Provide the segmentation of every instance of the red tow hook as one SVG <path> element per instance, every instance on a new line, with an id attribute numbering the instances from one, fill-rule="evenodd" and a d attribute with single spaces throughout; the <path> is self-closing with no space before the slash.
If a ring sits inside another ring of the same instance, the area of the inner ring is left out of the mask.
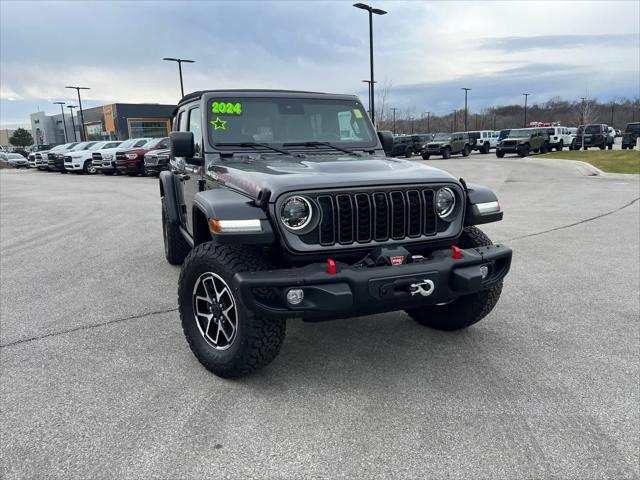
<path id="1" fill-rule="evenodd" d="M 460 249 L 456 246 L 452 246 L 451 248 L 453 251 L 453 257 L 451 257 L 455 260 L 458 260 L 462 258 L 463 256 Z"/>
<path id="2" fill-rule="evenodd" d="M 331 259 L 327 259 L 328 267 L 326 271 L 329 274 L 333 275 L 337 274 L 337 269 L 335 261 Z"/>

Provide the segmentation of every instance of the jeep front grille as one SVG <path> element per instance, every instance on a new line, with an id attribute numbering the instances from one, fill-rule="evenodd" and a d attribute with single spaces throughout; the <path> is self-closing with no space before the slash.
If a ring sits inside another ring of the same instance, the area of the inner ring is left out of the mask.
<path id="1" fill-rule="evenodd" d="M 403 240 L 437 234 L 437 225 L 434 207 L 434 189 L 417 188 L 413 189 L 346 193 L 319 194 L 313 197 L 320 211 L 320 221 L 318 227 L 310 234 L 300 236 L 303 243 L 316 243 L 322 246 L 347 245 L 356 243 L 385 242 L 392 240 Z"/>

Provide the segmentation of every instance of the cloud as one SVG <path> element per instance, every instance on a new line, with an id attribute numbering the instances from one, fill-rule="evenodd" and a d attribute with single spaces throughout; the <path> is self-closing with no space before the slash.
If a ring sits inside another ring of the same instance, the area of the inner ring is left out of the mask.
<path id="1" fill-rule="evenodd" d="M 608 35 L 548 35 L 520 37 L 516 36 L 492 38 L 486 38 L 480 43 L 481 48 L 497 50 L 508 52 L 519 52 L 536 49 L 554 49 L 583 48 L 593 46 L 609 48 L 619 46 L 625 47 L 630 46 L 638 47 L 640 37 L 636 34 L 632 34 Z"/>

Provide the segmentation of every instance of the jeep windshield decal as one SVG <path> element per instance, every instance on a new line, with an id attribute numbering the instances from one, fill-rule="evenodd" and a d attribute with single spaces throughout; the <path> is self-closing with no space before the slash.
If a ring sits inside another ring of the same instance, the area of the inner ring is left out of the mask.
<path id="1" fill-rule="evenodd" d="M 347 99 L 343 100 L 308 98 L 303 99 L 289 98 L 212 98 L 208 100 L 207 117 L 208 136 L 210 145 L 219 150 L 245 148 L 251 148 L 252 144 L 263 144 L 279 146 L 286 144 L 317 150 L 323 144 L 333 149 L 371 148 L 377 146 L 377 137 L 366 112 L 358 101 Z"/>

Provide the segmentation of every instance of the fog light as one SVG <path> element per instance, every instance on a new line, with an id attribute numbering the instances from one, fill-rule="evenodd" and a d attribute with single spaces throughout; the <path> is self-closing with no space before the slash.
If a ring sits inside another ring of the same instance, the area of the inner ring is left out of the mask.
<path id="1" fill-rule="evenodd" d="M 302 289 L 289 289 L 286 295 L 287 302 L 291 304 L 292 305 L 297 305 L 301 303 L 303 301 L 304 297 L 304 293 Z"/>
<path id="2" fill-rule="evenodd" d="M 481 275 L 483 280 L 488 276 L 489 272 L 489 267 L 485 265 L 482 265 L 480 268 Z"/>

